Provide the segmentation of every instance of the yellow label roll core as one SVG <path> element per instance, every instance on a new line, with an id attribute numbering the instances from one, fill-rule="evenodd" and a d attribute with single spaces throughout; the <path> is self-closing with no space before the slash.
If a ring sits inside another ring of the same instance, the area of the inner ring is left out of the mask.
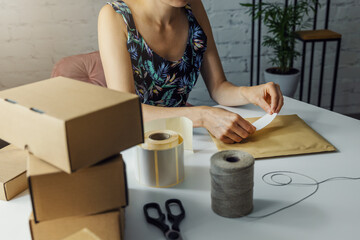
<path id="1" fill-rule="evenodd" d="M 168 130 L 159 130 L 157 131 L 150 131 L 145 133 L 145 139 L 144 144 L 139 145 L 136 150 L 137 151 L 136 172 L 136 177 L 140 184 L 152 187 L 171 187 L 181 182 L 184 177 L 184 145 L 182 136 L 176 132 Z"/>
<path id="2" fill-rule="evenodd" d="M 144 149 L 153 150 L 160 150 L 169 149 L 175 147 L 179 144 L 179 134 L 173 131 L 168 130 L 165 130 L 161 131 L 150 131 L 145 133 L 145 143 L 141 145 Z"/>

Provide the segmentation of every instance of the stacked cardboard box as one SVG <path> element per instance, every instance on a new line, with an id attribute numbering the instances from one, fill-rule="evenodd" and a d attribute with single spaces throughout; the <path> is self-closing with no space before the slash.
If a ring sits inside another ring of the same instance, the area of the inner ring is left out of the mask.
<path id="1" fill-rule="evenodd" d="M 123 208 L 118 211 L 113 211 L 92 215 L 77 217 L 73 217 L 44 221 L 39 223 L 35 223 L 33 216 L 30 217 L 30 226 L 32 233 L 33 238 L 38 239 L 45 239 L 49 240 L 56 239 L 65 239 L 70 236 L 75 234 L 85 228 L 89 230 L 102 240 L 113 239 L 123 239 L 125 215 Z"/>
<path id="2" fill-rule="evenodd" d="M 122 239 L 124 219 L 124 208 L 128 203 L 125 164 L 119 152 L 143 142 L 143 131 L 141 105 L 138 97 L 132 94 L 122 93 L 70 79 L 59 77 L 11 89 L 0 92 L 0 114 L 3 118 L 0 122 L 0 138 L 18 147 L 28 149 L 27 176 L 32 202 L 33 213 L 30 219 L 30 226 L 33 239 L 63 239 L 85 228 L 101 239 Z"/>

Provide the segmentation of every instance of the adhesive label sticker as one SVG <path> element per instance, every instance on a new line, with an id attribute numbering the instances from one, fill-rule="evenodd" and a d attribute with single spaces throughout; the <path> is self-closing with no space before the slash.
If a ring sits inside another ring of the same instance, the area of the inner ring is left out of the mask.
<path id="1" fill-rule="evenodd" d="M 252 125 L 256 127 L 256 131 L 258 131 L 262 129 L 272 122 L 275 118 L 277 115 L 277 113 L 273 113 L 272 115 L 268 114 L 265 115 L 253 123 Z"/>

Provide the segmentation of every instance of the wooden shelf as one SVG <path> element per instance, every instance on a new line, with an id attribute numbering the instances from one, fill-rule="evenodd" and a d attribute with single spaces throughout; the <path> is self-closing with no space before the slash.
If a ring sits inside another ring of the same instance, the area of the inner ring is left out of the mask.
<path id="1" fill-rule="evenodd" d="M 299 31 L 295 32 L 297 36 L 297 38 L 303 41 L 310 41 L 327 40 L 332 39 L 330 40 L 337 39 L 341 39 L 342 35 L 338 33 L 334 32 L 330 30 L 325 29 L 323 30 L 313 30 Z"/>

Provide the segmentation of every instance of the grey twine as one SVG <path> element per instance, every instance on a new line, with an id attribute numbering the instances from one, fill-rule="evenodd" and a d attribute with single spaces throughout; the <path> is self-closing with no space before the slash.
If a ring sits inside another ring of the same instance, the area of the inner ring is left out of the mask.
<path id="1" fill-rule="evenodd" d="M 211 157 L 211 167 L 210 171 L 211 179 L 211 188 L 212 208 L 215 213 L 221 216 L 231 218 L 241 217 L 250 213 L 253 207 L 254 165 L 254 159 L 250 154 L 240 151 L 230 150 L 228 151 L 222 151 L 215 154 Z"/>

